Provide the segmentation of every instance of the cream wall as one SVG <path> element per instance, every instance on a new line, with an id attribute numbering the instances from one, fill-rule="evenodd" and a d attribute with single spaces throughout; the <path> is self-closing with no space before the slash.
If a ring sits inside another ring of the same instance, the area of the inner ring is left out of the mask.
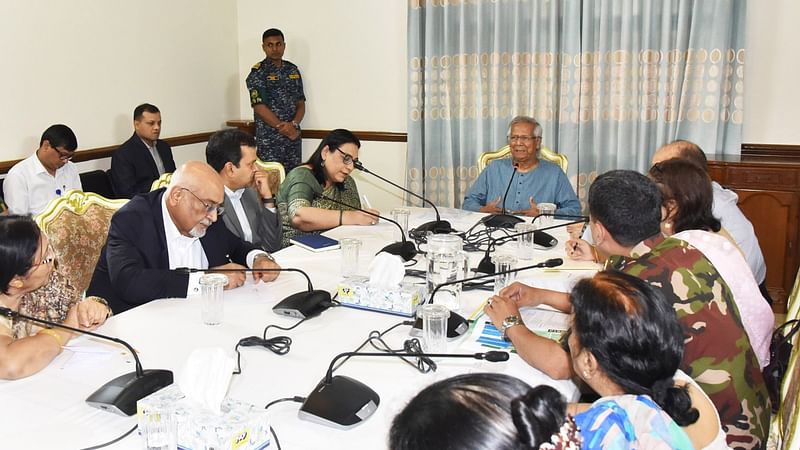
<path id="1" fill-rule="evenodd" d="M 131 109 L 143 100 L 157 104 L 164 111 L 164 137 L 219 129 L 228 118 L 248 118 L 252 116 L 243 82 L 252 64 L 263 58 L 259 44 L 263 29 L 274 26 L 285 30 L 287 41 L 286 57 L 298 64 L 303 72 L 309 104 L 304 128 L 341 128 L 406 132 L 406 0 L 297 0 L 290 2 L 267 0 L 214 1 L 208 0 L 139 1 L 83 0 L 79 2 L 35 0 L 28 2 L 0 1 L 0 41 L 2 45 L 3 69 L 0 74 L 0 161 L 25 157 L 36 148 L 41 131 L 52 123 L 65 122 L 76 131 L 81 149 L 122 143 L 131 133 Z M 749 5 L 746 28 L 748 40 L 746 75 L 744 142 L 800 144 L 800 128 L 795 125 L 800 94 L 795 82 L 800 66 L 794 46 L 800 39 L 800 28 L 793 23 L 800 15 L 800 4 L 794 0 L 772 0 L 768 8 Z M 361 157 L 370 168 L 402 184 L 405 171 L 406 144 L 365 142 Z M 383 208 L 395 205 L 399 199 L 361 176 L 358 184 Z M 176 150 L 177 161 L 202 157 L 202 143 Z M 108 161 L 81 163 L 81 170 L 108 166 Z M 317 145 L 317 141 L 307 141 L 303 152 L 307 155 Z"/>
<path id="2" fill-rule="evenodd" d="M 800 59 L 798 55 L 797 44 L 800 40 L 800 28 L 797 23 L 800 18 L 800 3 L 796 0 L 773 0 L 769 2 L 748 2 L 747 21 L 747 52 L 745 70 L 745 114 L 743 136 L 743 141 L 753 143 L 800 144 L 800 126 L 796 125 L 800 117 L 800 88 L 797 83 L 800 78 Z"/>
<path id="3" fill-rule="evenodd" d="M 64 1 L 60 0 L 0 1 L 0 37 L 3 65 L 0 76 L 0 161 L 26 157 L 36 149 L 42 132 L 52 123 L 65 123 L 76 132 L 80 149 L 119 144 L 132 134 L 132 110 L 136 105 L 146 101 L 157 105 L 163 113 L 163 137 L 209 131 L 222 127 L 227 119 L 239 115 L 236 2 L 208 0 L 141 0 L 134 2 L 99 0 Z M 176 159 L 198 154 L 196 145 L 176 153 Z M 81 170 L 88 166 L 107 167 L 108 161 L 81 164 Z"/>
<path id="4" fill-rule="evenodd" d="M 261 46 L 261 34 L 268 28 L 279 28 L 285 34 L 286 48 L 284 58 L 298 65 L 302 73 L 307 101 L 305 118 L 301 126 L 311 129 L 345 128 L 359 130 L 406 132 L 406 0 L 296 0 L 289 2 L 254 0 L 239 0 L 238 5 L 238 29 L 240 85 L 240 118 L 253 118 L 245 86 L 245 79 L 253 64 L 265 58 Z M 406 143 L 363 142 L 359 157 L 369 169 L 404 185 L 406 151 Z M 402 202 L 395 189 L 384 185 L 371 176 L 357 173 L 355 177 L 361 192 L 366 193 L 374 207 L 387 211 Z M 319 140 L 304 140 L 304 156 L 308 156 L 318 145 Z"/>

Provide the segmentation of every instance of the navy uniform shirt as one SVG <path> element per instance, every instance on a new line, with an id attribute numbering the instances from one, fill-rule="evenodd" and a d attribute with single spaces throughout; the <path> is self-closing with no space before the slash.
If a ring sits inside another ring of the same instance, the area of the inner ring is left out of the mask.
<path id="1" fill-rule="evenodd" d="M 273 112 L 280 121 L 290 122 L 294 119 L 297 102 L 305 99 L 300 71 L 293 63 L 283 60 L 281 67 L 277 67 L 268 57 L 253 66 L 246 82 L 249 93 L 251 106 L 263 104 Z M 287 172 L 301 163 L 301 139 L 292 141 L 267 124 L 256 114 L 255 119 L 256 128 L 255 133 L 259 158 L 266 161 L 280 161 Z"/>

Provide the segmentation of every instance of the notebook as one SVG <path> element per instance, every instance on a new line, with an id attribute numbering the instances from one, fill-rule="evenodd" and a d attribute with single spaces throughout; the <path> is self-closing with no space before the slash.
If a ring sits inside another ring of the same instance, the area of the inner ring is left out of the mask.
<path id="1" fill-rule="evenodd" d="M 320 252 L 338 249 L 341 246 L 337 240 L 318 234 L 310 234 L 306 235 L 302 235 L 296 236 L 290 239 L 290 242 L 301 247 L 314 252 Z"/>

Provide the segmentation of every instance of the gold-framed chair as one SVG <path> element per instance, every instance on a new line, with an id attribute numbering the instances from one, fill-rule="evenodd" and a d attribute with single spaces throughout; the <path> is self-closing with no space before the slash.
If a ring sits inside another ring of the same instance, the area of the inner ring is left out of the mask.
<path id="1" fill-rule="evenodd" d="M 505 146 L 495 151 L 485 152 L 481 154 L 478 160 L 478 171 L 482 172 L 490 162 L 495 160 L 510 157 L 511 150 L 509 145 L 505 145 Z M 546 147 L 542 146 L 539 150 L 539 157 L 544 160 L 551 162 L 559 166 L 565 174 L 567 173 L 568 165 L 568 158 L 564 155 L 556 152 Z"/>
<path id="2" fill-rule="evenodd" d="M 73 189 L 50 202 L 45 210 L 33 219 L 48 237 L 53 248 L 58 256 L 59 264 L 63 266 L 63 270 L 74 287 L 83 293 L 88 287 L 100 256 L 101 251 L 106 242 L 111 218 L 116 211 L 129 201 L 125 199 L 111 200 L 97 194 Z"/>
<path id="3" fill-rule="evenodd" d="M 780 388 L 781 405 L 778 413 L 772 416 L 769 439 L 767 449 L 800 449 L 800 435 L 798 431 L 800 425 L 800 340 L 795 337 L 792 352 L 789 359 L 789 363 Z M 787 300 L 787 313 L 784 321 L 800 319 L 800 270 L 798 270 L 793 288 Z"/>
<path id="4" fill-rule="evenodd" d="M 154 191 L 161 188 L 167 187 L 171 181 L 172 173 L 168 172 L 163 174 L 151 184 L 150 192 Z"/>
<path id="5" fill-rule="evenodd" d="M 269 178 L 269 183 L 273 196 L 277 194 L 280 185 L 285 178 L 285 171 L 284 167 L 280 162 L 272 161 L 264 161 L 257 158 L 256 163 L 257 167 L 268 174 Z"/>

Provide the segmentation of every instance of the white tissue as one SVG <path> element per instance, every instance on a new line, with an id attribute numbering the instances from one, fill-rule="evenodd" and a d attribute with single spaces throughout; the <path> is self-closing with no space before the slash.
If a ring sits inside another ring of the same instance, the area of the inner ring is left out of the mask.
<path id="1" fill-rule="evenodd" d="M 369 269 L 370 276 L 369 283 L 372 286 L 386 289 L 390 289 L 398 287 L 402 281 L 405 275 L 405 267 L 402 260 L 399 256 L 390 254 L 383 252 L 379 252 L 375 257 L 371 263 Z"/>
<path id="2" fill-rule="evenodd" d="M 187 398 L 207 409 L 216 413 L 220 413 L 220 406 L 225 397 L 228 390 L 235 362 L 221 347 L 209 347 L 196 349 L 190 354 L 185 363 L 178 382 L 181 391 L 185 394 Z"/>

